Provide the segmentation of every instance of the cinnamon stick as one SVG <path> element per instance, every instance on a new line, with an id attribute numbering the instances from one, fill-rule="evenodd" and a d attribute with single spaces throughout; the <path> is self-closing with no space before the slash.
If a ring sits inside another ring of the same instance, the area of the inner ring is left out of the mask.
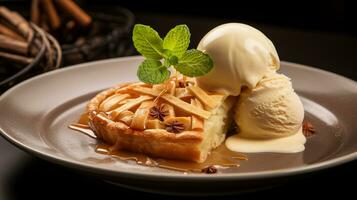
<path id="1" fill-rule="evenodd" d="M 48 24 L 48 19 L 47 15 L 41 15 L 40 18 L 40 27 L 47 32 L 51 31 L 50 30 L 50 28 Z"/>
<path id="2" fill-rule="evenodd" d="M 26 41 L 31 41 L 33 37 L 33 30 L 32 30 L 27 22 L 22 16 L 15 12 L 13 12 L 9 10 L 5 7 L 4 6 L 0 6 L 0 16 L 1 16 L 6 19 L 9 23 L 15 27 L 18 31 L 20 33 L 28 40 Z"/>
<path id="3" fill-rule="evenodd" d="M 24 34 L 27 39 L 27 41 L 31 41 L 33 39 L 34 35 L 33 31 L 28 22 L 28 21 L 23 18 L 20 14 L 16 12 L 12 12 L 12 18 L 18 20 L 19 22 L 18 26 L 17 26 L 22 33 Z"/>
<path id="4" fill-rule="evenodd" d="M 0 51 L 0 57 L 17 63 L 25 64 L 29 64 L 33 62 L 33 58 L 17 55 L 9 53 L 3 52 Z"/>
<path id="5" fill-rule="evenodd" d="M 7 27 L 1 24 L 0 25 L 0 34 L 2 34 L 6 36 L 10 37 L 16 40 L 23 41 L 25 41 L 24 38 L 14 31 Z"/>
<path id="6" fill-rule="evenodd" d="M 0 48 L 3 49 L 12 51 L 17 53 L 26 54 L 28 53 L 28 49 L 29 47 L 28 43 L 16 40 L 14 40 L 14 39 L 4 35 L 0 35 Z"/>
<path id="7" fill-rule="evenodd" d="M 31 20 L 34 24 L 39 25 L 40 23 L 40 13 L 39 0 L 32 0 L 31 7 Z"/>
<path id="8" fill-rule="evenodd" d="M 55 30 L 59 28 L 61 24 L 60 18 L 55 8 L 52 0 L 42 0 L 41 2 L 43 7 L 42 7 L 46 14 L 50 23 L 50 26 Z"/>
<path id="9" fill-rule="evenodd" d="M 92 21 L 91 17 L 86 13 L 76 4 L 73 1 L 69 0 L 57 0 L 56 2 L 61 8 L 75 19 L 80 25 L 84 26 L 88 26 Z"/>

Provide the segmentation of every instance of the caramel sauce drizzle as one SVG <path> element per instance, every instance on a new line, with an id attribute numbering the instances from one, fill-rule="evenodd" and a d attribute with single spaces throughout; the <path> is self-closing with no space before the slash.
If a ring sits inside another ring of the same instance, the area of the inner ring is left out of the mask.
<path id="1" fill-rule="evenodd" d="M 207 168 L 213 166 L 219 170 L 221 169 L 234 168 L 239 167 L 239 162 L 243 160 L 247 160 L 246 156 L 240 153 L 234 152 L 227 149 L 224 144 L 222 144 L 214 150 L 211 153 L 203 163 L 198 163 L 186 161 L 164 159 L 162 158 L 152 158 L 147 156 L 143 154 L 113 149 L 110 145 L 103 143 L 98 143 L 95 150 L 98 153 L 112 156 L 120 160 L 125 161 L 133 161 L 140 165 L 155 167 L 172 170 L 184 172 L 195 172 L 199 173 L 203 171 Z M 69 128 L 73 130 L 78 131 L 92 138 L 96 138 L 94 133 L 88 124 L 88 118 L 86 114 L 83 114 L 80 118 L 78 122 L 70 125 Z"/>

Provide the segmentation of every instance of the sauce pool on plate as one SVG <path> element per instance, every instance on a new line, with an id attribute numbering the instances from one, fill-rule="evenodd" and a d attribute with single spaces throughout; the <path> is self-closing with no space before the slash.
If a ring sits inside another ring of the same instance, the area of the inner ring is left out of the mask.
<path id="1" fill-rule="evenodd" d="M 217 171 L 212 171 L 212 169 L 217 170 L 224 168 L 233 168 L 239 167 L 239 163 L 243 160 L 247 160 L 246 156 L 240 153 L 234 152 L 226 148 L 224 144 L 222 144 L 214 150 L 211 153 L 206 160 L 202 163 L 198 163 L 186 161 L 164 159 L 160 158 L 152 158 L 147 156 L 143 154 L 130 152 L 126 151 L 116 150 L 112 150 L 111 146 L 101 142 L 98 142 L 95 151 L 98 153 L 112 156 L 120 160 L 125 161 L 133 161 L 140 165 L 155 167 L 179 171 L 184 172 L 197 172 L 214 173 Z M 88 118 L 86 114 L 82 114 L 78 122 L 70 125 L 69 128 L 73 130 L 78 131 L 92 138 L 96 138 L 95 134 L 91 129 L 88 124 Z"/>

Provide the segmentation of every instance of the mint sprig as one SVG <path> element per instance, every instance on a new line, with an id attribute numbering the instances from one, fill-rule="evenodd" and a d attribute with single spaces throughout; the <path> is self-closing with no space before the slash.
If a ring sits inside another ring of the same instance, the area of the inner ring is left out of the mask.
<path id="1" fill-rule="evenodd" d="M 179 25 L 170 30 L 163 40 L 156 31 L 149 26 L 138 24 L 134 28 L 132 37 L 134 45 L 138 52 L 146 58 L 139 66 L 137 74 L 140 80 L 146 83 L 155 84 L 162 83 L 170 77 L 170 72 L 168 69 L 172 66 L 178 71 L 184 75 L 191 77 L 202 76 L 209 72 L 213 67 L 213 63 L 209 55 L 195 49 L 187 50 L 190 42 L 190 33 L 189 28 L 185 25 Z"/>
<path id="2" fill-rule="evenodd" d="M 148 26 L 138 24 L 137 26 L 136 24 L 133 30 L 133 37 L 132 37 L 134 45 L 138 52 L 144 56 L 144 57 L 154 59 L 159 59 L 163 58 L 163 41 L 159 35 L 155 30 Z"/>
<path id="3" fill-rule="evenodd" d="M 208 54 L 205 54 L 200 51 L 195 49 L 191 49 L 191 50 L 186 51 L 180 59 L 178 63 L 175 67 L 178 71 L 184 75 L 192 77 L 201 76 L 205 75 L 208 72 L 212 69 L 213 65 L 213 63 Z"/>
<path id="4" fill-rule="evenodd" d="M 141 81 L 145 82 L 146 83 L 156 84 L 164 82 L 164 81 L 170 77 L 170 72 L 165 66 L 164 67 L 160 61 L 152 59 L 146 59 L 146 60 L 142 62 L 139 66 L 137 73 L 137 75 Z"/>
<path id="5" fill-rule="evenodd" d="M 190 32 L 187 26 L 185 25 L 179 25 L 169 31 L 165 37 L 163 43 L 163 48 L 171 51 L 172 55 L 175 55 L 176 57 L 180 57 L 184 54 L 188 47 L 190 42 Z"/>

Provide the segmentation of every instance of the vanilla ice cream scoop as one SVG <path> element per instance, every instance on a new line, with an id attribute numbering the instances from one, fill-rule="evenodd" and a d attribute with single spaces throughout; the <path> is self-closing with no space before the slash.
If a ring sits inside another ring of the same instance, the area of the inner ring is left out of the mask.
<path id="1" fill-rule="evenodd" d="M 286 137 L 296 134 L 299 130 L 301 128 L 304 116 L 304 109 L 301 101 L 293 89 L 289 78 L 281 74 L 272 73 L 262 79 L 254 89 L 242 92 L 236 109 L 235 120 L 240 129 L 239 135 L 246 138 L 261 139 L 268 139 Z"/>
<path id="2" fill-rule="evenodd" d="M 289 78 L 281 74 L 271 73 L 266 76 L 258 83 L 256 87 L 251 90 L 245 90 L 242 92 L 235 111 L 235 120 L 240 129 L 239 133 L 229 137 L 226 141 L 227 148 L 233 151 L 252 153 L 258 152 L 294 153 L 303 151 L 305 149 L 304 145 L 306 141 L 301 129 L 304 116 L 304 110 L 303 105 L 299 98 L 293 89 Z"/>
<path id="3" fill-rule="evenodd" d="M 256 85 L 267 73 L 274 72 L 280 68 L 280 62 L 277 52 L 272 42 L 260 31 L 248 25 L 237 23 L 229 23 L 218 26 L 206 34 L 200 42 L 197 48 L 198 49 L 210 55 L 214 64 L 214 68 L 207 75 L 197 78 L 198 85 L 207 90 L 220 91 L 235 96 L 239 95 L 242 87 L 245 86 L 251 89 L 253 89 Z"/>

